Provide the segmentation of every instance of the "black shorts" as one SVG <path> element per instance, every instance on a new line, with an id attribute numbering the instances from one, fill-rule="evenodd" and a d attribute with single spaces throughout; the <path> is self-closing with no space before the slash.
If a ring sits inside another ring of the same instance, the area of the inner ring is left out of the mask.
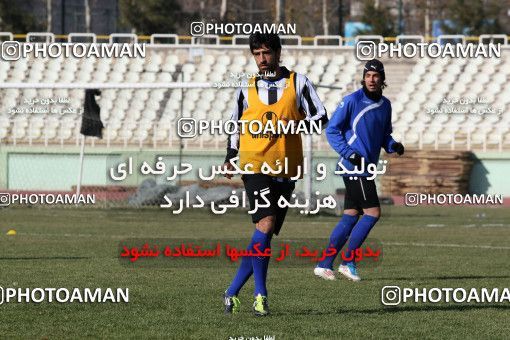
<path id="1" fill-rule="evenodd" d="M 280 208 L 278 205 L 278 199 L 282 196 L 288 201 L 290 200 L 292 193 L 295 188 L 295 182 L 263 174 L 250 174 L 248 175 L 243 175 L 242 179 L 244 183 L 246 193 L 248 197 L 251 209 L 254 209 L 255 204 L 255 200 L 257 197 L 262 204 L 263 202 L 259 195 L 253 194 L 256 190 L 259 194 L 262 189 L 270 188 L 266 196 L 270 202 L 270 206 L 265 208 L 258 208 L 256 212 L 251 215 L 253 223 L 258 223 L 263 218 L 269 216 L 276 216 L 276 221 L 273 233 L 277 236 L 284 222 L 284 221 L 288 208 Z"/>
<path id="2" fill-rule="evenodd" d="M 346 190 L 344 206 L 344 209 L 356 209 L 360 213 L 362 213 L 362 209 L 364 209 L 376 207 L 380 207 L 380 205 L 375 182 L 374 180 L 369 180 L 365 177 L 360 177 L 356 179 L 349 179 L 349 177 L 343 177 L 344 182 Z"/>

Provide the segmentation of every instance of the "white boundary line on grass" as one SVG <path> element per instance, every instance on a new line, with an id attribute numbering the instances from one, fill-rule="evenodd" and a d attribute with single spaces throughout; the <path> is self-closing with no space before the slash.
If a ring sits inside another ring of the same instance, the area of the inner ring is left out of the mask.
<path id="1" fill-rule="evenodd" d="M 382 242 L 382 246 L 405 246 L 428 247 L 458 248 L 469 248 L 503 250 L 510 250 L 510 246 L 501 246 L 479 245 L 455 244 L 445 243 L 447 244 L 437 243 L 419 243 L 413 242 L 409 243 L 395 242 Z M 104 237 L 104 235 L 98 234 L 73 234 L 65 233 L 61 234 L 55 233 L 24 233 L 17 233 L 21 236 L 23 235 L 38 236 L 52 236 L 75 237 Z M 107 238 L 114 239 L 141 238 L 145 238 L 140 236 L 112 235 Z M 299 241 L 308 239 L 305 238 L 301 239 L 285 239 L 279 240 L 282 242 L 290 242 L 299 240 Z M 171 237 L 151 236 L 150 239 L 164 238 L 171 239 Z"/>
<path id="2" fill-rule="evenodd" d="M 417 227 L 432 227 L 430 228 L 437 227 L 463 227 L 467 228 L 480 227 L 478 228 L 485 227 L 510 227 L 510 224 L 500 223 L 485 223 L 481 224 L 466 224 L 462 225 L 454 224 L 456 225 L 442 224 L 431 224 L 417 225 Z M 301 221 L 297 223 L 305 223 L 308 225 L 324 225 L 324 222 L 301 222 Z"/>
<path id="3" fill-rule="evenodd" d="M 510 246 L 501 246 L 479 245 L 453 244 L 429 243 L 419 243 L 413 242 L 409 243 L 397 242 L 382 242 L 382 246 L 405 246 L 428 247 L 433 247 L 456 248 L 472 248 L 502 250 L 510 250 Z M 285 242 L 291 242 L 301 240 L 307 240 L 305 239 L 282 239 L 278 241 Z"/>
<path id="4" fill-rule="evenodd" d="M 119 239 L 121 240 L 129 238 L 135 238 L 138 236 L 130 236 L 122 235 L 124 236 L 116 235 L 106 235 L 108 236 L 101 234 L 86 234 L 78 233 L 80 234 L 58 233 L 35 233 L 23 232 L 19 232 L 18 231 L 17 236 L 37 236 L 46 237 L 50 236 L 71 237 L 100 237 L 112 239 Z M 153 238 L 159 238 L 157 237 L 150 237 Z"/>

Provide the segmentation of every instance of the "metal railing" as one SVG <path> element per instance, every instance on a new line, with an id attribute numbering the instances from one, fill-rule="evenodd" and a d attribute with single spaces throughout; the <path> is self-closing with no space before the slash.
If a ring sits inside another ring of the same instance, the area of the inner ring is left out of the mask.
<path id="1" fill-rule="evenodd" d="M 153 45 L 181 45 L 230 46 L 245 46 L 247 41 L 247 36 L 243 35 L 225 36 L 214 35 L 194 36 L 181 36 L 169 33 L 167 34 L 139 35 L 128 33 L 113 33 L 109 35 L 97 35 L 93 33 L 71 33 L 68 35 L 57 35 L 47 32 L 30 32 L 26 34 L 14 34 L 10 32 L 0 32 L 0 39 L 4 41 L 9 40 L 14 40 L 23 41 L 27 43 L 44 42 L 73 42 L 73 38 L 90 38 L 92 43 L 107 43 L 111 44 L 120 39 L 128 39 L 133 43 L 147 43 Z M 381 42 L 396 42 L 407 41 L 404 43 L 425 42 L 436 42 L 440 43 L 446 40 L 455 40 L 465 44 L 466 42 L 483 44 L 492 42 L 508 46 L 508 36 L 504 34 L 484 34 L 479 36 L 449 35 L 442 35 L 435 37 L 416 35 L 400 35 L 396 37 L 385 37 L 378 35 L 360 35 L 352 37 L 343 37 L 339 35 L 319 35 L 312 37 L 304 37 L 297 35 L 282 35 L 281 37 L 284 41 L 288 40 L 294 42 L 291 44 L 286 44 L 286 46 L 321 47 L 351 47 L 356 43 L 360 41 L 373 41 L 375 39 Z M 44 37 L 44 41 L 37 40 Z"/>

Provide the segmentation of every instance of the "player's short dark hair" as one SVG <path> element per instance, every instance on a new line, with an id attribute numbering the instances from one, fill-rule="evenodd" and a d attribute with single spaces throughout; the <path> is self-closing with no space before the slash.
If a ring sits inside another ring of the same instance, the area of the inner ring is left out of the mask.
<path id="1" fill-rule="evenodd" d="M 264 45 L 273 51 L 277 52 L 277 51 L 281 50 L 281 43 L 280 39 L 278 35 L 274 33 L 254 33 L 250 35 L 249 40 L 250 51 L 253 53 L 253 50 L 261 48 Z"/>

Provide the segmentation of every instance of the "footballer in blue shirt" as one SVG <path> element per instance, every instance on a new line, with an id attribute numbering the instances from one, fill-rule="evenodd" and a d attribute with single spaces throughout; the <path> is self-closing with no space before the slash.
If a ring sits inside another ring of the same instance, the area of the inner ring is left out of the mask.
<path id="1" fill-rule="evenodd" d="M 378 164 L 381 147 L 388 153 L 396 153 L 401 156 L 404 152 L 404 146 L 392 138 L 391 105 L 390 101 L 382 95 L 382 91 L 386 85 L 384 66 L 379 60 L 374 59 L 367 62 L 363 71 L 362 87 L 344 98 L 334 113 L 326 130 L 326 134 L 329 144 L 340 156 L 340 162 L 346 170 L 353 171 L 355 167 L 362 168 L 362 164 Z M 346 190 L 343 216 L 331 233 L 328 247 L 336 248 L 336 253 L 322 260 L 313 271 L 315 275 L 328 280 L 335 280 L 335 274 L 333 270 L 333 262 L 345 243 L 349 241 L 345 253 L 349 254 L 361 246 L 380 217 L 380 205 L 374 180 L 368 180 L 369 173 L 365 172 L 354 177 L 347 173 L 342 176 Z M 339 265 L 339 273 L 353 281 L 361 281 L 354 260 L 344 261 Z"/>

